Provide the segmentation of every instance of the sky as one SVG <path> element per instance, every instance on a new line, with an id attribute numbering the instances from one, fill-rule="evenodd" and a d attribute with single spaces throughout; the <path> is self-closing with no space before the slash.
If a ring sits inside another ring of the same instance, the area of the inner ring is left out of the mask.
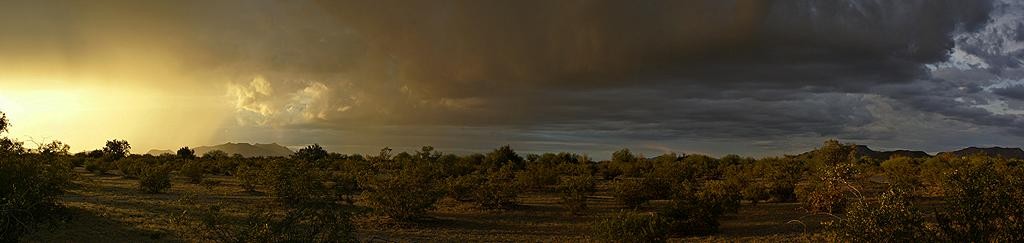
<path id="1" fill-rule="evenodd" d="M 832 1 L 798 0 L 617 1 L 613 0 L 505 1 L 447 0 L 428 1 L 260 0 L 234 1 L 13 1 L 0 1 L 0 109 L 11 121 L 10 135 L 29 145 L 59 140 L 71 145 L 73 152 L 98 148 L 108 139 L 127 139 L 135 152 L 231 142 L 277 143 L 295 148 L 314 143 L 339 153 L 370 153 L 387 146 L 408 152 L 426 144 L 453 153 L 485 152 L 505 143 L 524 153 L 569 151 L 602 158 L 623 147 L 651 156 L 667 152 L 767 156 L 798 153 L 820 145 L 826 138 L 867 145 L 877 149 L 912 149 L 936 152 L 971 146 L 1024 147 L 1024 2 L 1012 0 L 840 0 Z"/>

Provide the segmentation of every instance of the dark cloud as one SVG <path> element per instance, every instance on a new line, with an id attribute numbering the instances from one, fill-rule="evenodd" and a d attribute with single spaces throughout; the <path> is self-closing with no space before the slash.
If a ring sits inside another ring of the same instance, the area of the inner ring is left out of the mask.
<path id="1" fill-rule="evenodd" d="M 168 3 L 132 2 L 125 8 L 84 2 L 53 9 L 35 3 L 21 8 L 46 13 L 39 16 L 64 16 L 52 19 L 17 15 L 34 20 L 42 40 L 68 36 L 85 44 L 44 44 L 42 48 L 77 57 L 64 61 L 76 64 L 119 45 L 103 45 L 107 33 L 137 41 L 151 41 L 151 49 L 171 51 L 182 70 L 202 74 L 193 83 L 213 83 L 202 87 L 223 88 L 224 79 L 242 127 L 275 127 L 305 131 L 294 143 L 318 133 L 337 133 L 341 136 L 370 137 L 361 145 L 401 140 L 466 147 L 491 136 L 541 148 L 568 146 L 604 151 L 618 144 L 651 143 L 651 148 L 708 141 L 704 148 L 757 140 L 738 149 L 792 148 L 829 136 L 905 148 L 922 143 L 943 147 L 929 140 L 953 135 L 922 135 L 917 131 L 940 132 L 945 128 L 1000 133 L 1019 131 L 1024 125 L 1020 113 L 1022 89 L 1021 4 L 1010 1 L 957 0 L 731 1 L 463 1 L 189 1 Z M 25 27 L 0 18 L 0 35 L 17 32 L 6 26 Z M 418 139 L 401 139 L 403 135 L 422 134 Z M 13 46 L 34 45 L 28 38 Z M 2 51 L 18 49 L 0 45 Z"/>
<path id="2" fill-rule="evenodd" d="M 473 96 L 488 86 L 514 91 L 535 86 L 589 88 L 671 82 L 723 85 L 727 88 L 762 87 L 794 88 L 816 86 L 846 90 L 881 82 L 904 82 L 925 74 L 921 64 L 945 60 L 953 43 L 953 31 L 975 29 L 985 22 L 990 5 L 988 1 L 652 1 L 639 2 L 603 1 L 521 1 L 497 3 L 482 1 L 442 1 L 413 3 L 398 1 L 329 1 L 324 4 L 344 23 L 362 36 L 374 53 L 389 56 L 400 77 L 412 87 L 443 96 Z"/>
<path id="3" fill-rule="evenodd" d="M 1024 85 L 1015 85 L 1013 86 L 993 89 L 993 93 L 1009 98 L 1021 100 L 1024 100 Z"/>

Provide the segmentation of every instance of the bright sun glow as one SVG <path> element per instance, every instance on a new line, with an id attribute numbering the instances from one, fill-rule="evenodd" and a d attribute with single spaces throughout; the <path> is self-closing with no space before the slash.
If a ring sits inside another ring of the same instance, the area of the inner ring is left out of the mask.
<path id="1" fill-rule="evenodd" d="M 105 139 L 127 139 L 132 143 L 134 152 L 141 152 L 156 147 L 168 147 L 207 142 L 213 134 L 223 123 L 225 115 L 230 111 L 217 111 L 223 107 L 204 105 L 208 100 L 185 98 L 167 94 L 159 90 L 122 88 L 115 87 L 62 85 L 62 87 L 21 87 L 0 90 L 0 111 L 6 113 L 12 124 L 10 131 L 12 136 L 24 142 L 29 147 L 55 140 L 59 140 L 71 145 L 73 151 L 91 150 L 103 146 Z"/>

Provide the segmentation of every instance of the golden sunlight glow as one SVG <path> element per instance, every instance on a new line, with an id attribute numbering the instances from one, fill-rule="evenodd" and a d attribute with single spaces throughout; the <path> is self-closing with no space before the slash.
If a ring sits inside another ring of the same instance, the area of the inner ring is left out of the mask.
<path id="1" fill-rule="evenodd" d="M 7 114 L 12 124 L 10 131 L 12 136 L 24 142 L 29 147 L 55 140 L 59 140 L 72 146 L 72 151 L 81 151 L 101 148 L 107 139 L 127 139 L 131 144 L 135 153 L 144 153 L 151 148 L 172 148 L 185 145 L 203 144 L 211 141 L 214 134 L 226 121 L 230 121 L 231 109 L 219 96 L 210 97 L 174 94 L 165 90 L 98 85 L 74 84 L 67 82 L 35 82 L 22 80 L 15 81 L 0 78 L 0 83 L 7 84 L 21 83 L 21 86 L 7 85 L 0 92 L 0 110 Z M 65 83 L 62 85 L 49 85 L 53 83 Z"/>

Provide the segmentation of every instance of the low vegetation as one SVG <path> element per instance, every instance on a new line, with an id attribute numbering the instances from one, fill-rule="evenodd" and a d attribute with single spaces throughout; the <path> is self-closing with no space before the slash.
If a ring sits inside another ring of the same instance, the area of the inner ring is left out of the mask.
<path id="1" fill-rule="evenodd" d="M 393 153 L 388 147 L 373 155 L 329 153 L 318 145 L 307 146 L 291 157 L 247 158 L 211 152 L 198 157 L 187 147 L 163 156 L 132 155 L 127 140 L 110 140 L 100 149 L 71 155 L 61 142 L 51 142 L 30 150 L 18 141 L 0 136 L 0 186 L 0 241 L 74 241 L 79 237 L 99 237 L 64 229 L 107 227 L 124 223 L 129 230 L 108 234 L 115 237 L 142 235 L 131 241 L 256 242 L 319 242 L 452 240 L 465 238 L 486 241 L 569 241 L 662 242 L 671 238 L 786 241 L 799 240 L 863 241 L 1024 242 L 1024 161 L 979 155 L 876 159 L 859 155 L 855 146 L 830 140 L 812 152 L 799 155 L 756 159 L 730 155 L 719 158 L 692 154 L 666 154 L 649 158 L 624 149 L 614 152 L 608 161 L 594 161 L 588 157 L 564 152 L 522 156 L 506 145 L 485 154 L 458 155 L 441 153 L 428 146 L 417 151 Z M 0 134 L 6 131 L 7 119 L 0 115 Z M 64 239 L 53 235 L 73 234 Z"/>

